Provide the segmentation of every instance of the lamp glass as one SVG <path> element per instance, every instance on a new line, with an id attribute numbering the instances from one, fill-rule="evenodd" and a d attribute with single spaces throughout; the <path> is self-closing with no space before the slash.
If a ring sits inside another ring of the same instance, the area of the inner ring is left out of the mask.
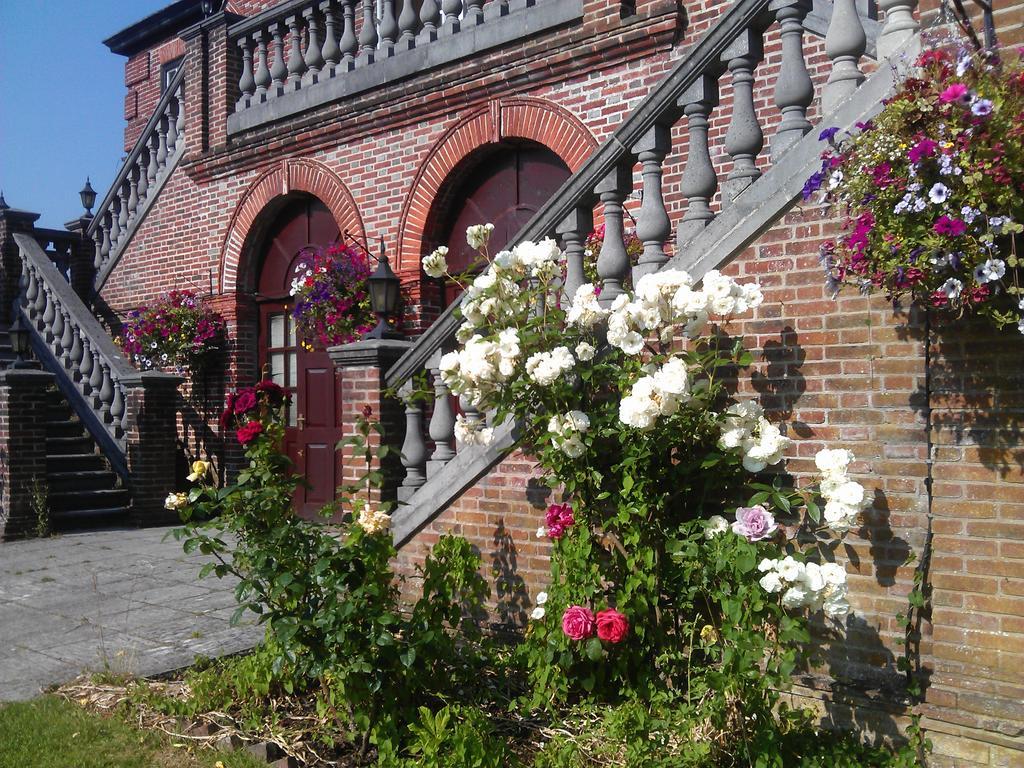
<path id="1" fill-rule="evenodd" d="M 28 352 L 29 346 L 29 330 L 23 326 L 20 316 L 9 328 L 8 333 L 11 345 L 12 351 L 17 357 L 21 358 Z"/>
<path id="2" fill-rule="evenodd" d="M 95 203 L 96 197 L 96 193 L 91 186 L 89 179 L 87 178 L 86 184 L 80 192 L 80 198 L 84 209 L 90 212 Z"/>

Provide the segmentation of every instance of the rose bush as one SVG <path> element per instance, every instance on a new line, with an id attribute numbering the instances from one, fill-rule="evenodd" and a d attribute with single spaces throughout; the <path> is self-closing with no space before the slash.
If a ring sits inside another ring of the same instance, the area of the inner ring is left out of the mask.
<path id="1" fill-rule="evenodd" d="M 751 739 L 771 738 L 778 721 L 772 710 L 808 636 L 809 613 L 822 612 L 839 627 L 847 612 L 845 568 L 833 559 L 836 544 L 870 502 L 870 495 L 848 475 L 851 457 L 845 452 L 822 452 L 820 483 L 798 491 L 756 474 L 781 465 L 791 442 L 754 401 L 730 402 L 731 379 L 752 357 L 718 329 L 732 318 L 748 314 L 763 302 L 760 289 L 711 270 L 699 285 L 686 272 L 668 270 L 641 278 L 633 290 L 611 297 L 586 283 L 571 298 L 562 295 L 563 254 L 554 242 L 525 243 L 493 255 L 486 270 L 465 287 L 458 348 L 442 357 L 439 370 L 449 388 L 496 424 L 509 417 L 520 422 L 523 447 L 536 458 L 562 500 L 550 504 L 537 535 L 552 541 L 550 586 L 537 598 L 522 656 L 533 684 L 535 706 L 585 695 L 614 699 L 658 691 L 707 704 L 723 731 L 747 721 Z M 463 442 L 487 444 L 495 432 L 485 421 L 462 419 Z M 425 268 L 446 270 L 437 251 Z"/>

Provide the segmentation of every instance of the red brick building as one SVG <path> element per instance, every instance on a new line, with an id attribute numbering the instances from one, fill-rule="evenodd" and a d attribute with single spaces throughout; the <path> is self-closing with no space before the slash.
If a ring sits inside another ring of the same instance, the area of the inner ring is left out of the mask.
<path id="1" fill-rule="evenodd" d="M 1022 361 L 1020 341 L 966 327 L 936 329 L 920 311 L 848 294 L 834 302 L 823 286 L 817 251 L 837 225 L 820 206 L 798 202 L 800 186 L 816 165 L 820 125 L 850 126 L 873 113 L 892 87 L 891 62 L 907 56 L 936 14 L 909 1 L 885 0 L 880 14 L 859 3 L 792 1 L 426 0 L 419 9 L 400 0 L 239 0 L 209 14 L 194 0 L 179 0 L 106 41 L 126 62 L 125 167 L 84 228 L 85 243 L 33 229 L 29 215 L 0 210 L 5 268 L 28 278 L 6 283 L 4 300 L 21 294 L 36 351 L 89 432 L 76 434 L 110 459 L 114 480 L 92 477 L 108 511 L 126 510 L 141 523 L 162 520 L 162 495 L 181 485 L 186 459 L 211 455 L 223 474 L 234 460 L 215 423 L 224 391 L 266 370 L 297 393 L 289 447 L 314 486 L 300 502 L 310 510 L 328 500 L 352 463 L 332 448 L 366 402 L 377 408 L 406 456 L 388 490 L 407 504 L 394 516 L 402 566 L 408 573 L 441 531 L 459 530 L 481 548 L 496 584 L 496 619 L 520 625 L 547 574 L 546 547 L 532 536 L 545 501 L 531 462 L 508 440 L 488 450 L 454 446 L 450 398 L 434 375 L 438 406 L 427 410 L 381 396 L 432 365 L 451 337 L 450 292 L 421 272 L 420 259 L 438 245 L 461 242 L 467 222 L 496 221 L 496 241 L 555 234 L 575 254 L 595 221 L 632 217 L 657 270 L 667 262 L 698 275 L 715 266 L 762 283 L 767 299 L 753 319 L 731 327 L 760 357 L 741 388 L 759 399 L 795 439 L 789 467 L 799 476 L 823 446 L 850 446 L 876 502 L 848 552 L 853 610 L 844 647 L 828 649 L 826 665 L 806 678 L 799 694 L 821 700 L 827 718 L 891 736 L 917 711 L 936 745 L 933 766 L 1024 766 L 1024 452 L 1020 444 Z M 383 245 L 411 300 L 407 326 L 416 341 L 303 351 L 289 329 L 287 289 L 302 245 L 330 243 L 347 234 Z M 223 377 L 191 383 L 130 369 L 94 315 L 112 329 L 128 310 L 171 289 L 187 287 L 207 296 L 229 322 L 230 348 Z M 924 702 L 909 702 L 896 666 L 915 567 L 924 567 L 931 598 L 911 650 L 928 677 Z M 1022 39 L 1023 6 L 1009 3 L 995 14 L 997 33 L 1007 45 Z M 5 520 L 10 534 L 29 513 L 12 502 Z M 21 476 L 54 462 L 38 455 Z M 9 386 L 19 399 L 27 385 L 13 378 Z M 71 287 L 60 273 L 59 263 L 70 264 Z"/>

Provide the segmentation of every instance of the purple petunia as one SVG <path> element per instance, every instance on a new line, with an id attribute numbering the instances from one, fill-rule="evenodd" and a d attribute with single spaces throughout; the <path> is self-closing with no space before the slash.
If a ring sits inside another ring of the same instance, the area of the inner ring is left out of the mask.
<path id="1" fill-rule="evenodd" d="M 831 141 L 840 130 L 838 127 L 828 127 L 821 131 L 819 135 L 819 141 Z"/>

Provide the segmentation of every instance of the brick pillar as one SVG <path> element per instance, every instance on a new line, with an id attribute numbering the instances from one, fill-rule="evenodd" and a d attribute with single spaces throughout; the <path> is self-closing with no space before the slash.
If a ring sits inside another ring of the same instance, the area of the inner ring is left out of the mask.
<path id="1" fill-rule="evenodd" d="M 132 520 L 140 526 L 168 524 L 178 522 L 177 513 L 164 509 L 164 501 L 168 493 L 180 488 L 184 480 L 184 474 L 179 478 L 178 466 L 179 462 L 177 419 L 180 377 L 158 372 L 144 372 L 139 375 L 141 384 L 126 388 L 126 416 L 127 458 L 132 499 Z"/>
<path id="2" fill-rule="evenodd" d="M 46 440 L 45 427 L 47 403 L 46 391 L 54 382 L 54 376 L 46 371 L 27 369 L 8 369 L 0 371 L 0 541 L 32 535 L 36 527 L 37 514 L 32 505 L 31 489 L 34 481 L 39 481 L 45 489 L 46 477 Z"/>
<path id="3" fill-rule="evenodd" d="M 341 372 L 341 390 L 340 397 L 343 434 L 347 436 L 356 434 L 356 424 L 365 406 L 369 406 L 373 412 L 372 419 L 381 423 L 387 441 L 396 451 L 383 465 L 384 481 L 381 497 L 388 500 L 394 499 L 404 471 L 397 452 L 402 443 L 404 424 L 404 406 L 399 400 L 385 394 L 384 377 L 387 371 L 411 346 L 412 342 L 396 340 L 365 340 L 342 346 L 329 348 L 328 352 L 337 370 Z M 342 458 L 344 483 L 353 482 L 365 472 L 361 457 L 353 456 L 352 448 L 346 448 Z M 372 443 L 378 445 L 377 435 L 371 435 Z"/>
<path id="4" fill-rule="evenodd" d="M 0 326 L 5 326 L 11 320 L 11 308 L 18 295 L 22 265 L 18 247 L 13 238 L 14 233 L 22 232 L 33 233 L 35 221 L 39 218 L 40 214 L 5 207 L 0 201 Z"/>
<path id="5" fill-rule="evenodd" d="M 186 145 L 190 158 L 227 144 L 227 117 L 234 112 L 234 105 L 238 92 L 238 82 L 241 73 L 240 51 L 231 47 L 227 32 L 228 26 L 242 17 L 222 11 L 190 27 L 181 34 L 186 46 L 185 104 L 186 112 Z"/>
<path id="6" fill-rule="evenodd" d="M 71 254 L 70 268 L 71 272 L 70 282 L 77 295 L 88 305 L 92 295 L 95 277 L 95 265 L 96 245 L 86 232 L 92 221 L 92 217 L 84 216 L 66 223 L 65 228 L 81 237 L 76 243 Z"/>

